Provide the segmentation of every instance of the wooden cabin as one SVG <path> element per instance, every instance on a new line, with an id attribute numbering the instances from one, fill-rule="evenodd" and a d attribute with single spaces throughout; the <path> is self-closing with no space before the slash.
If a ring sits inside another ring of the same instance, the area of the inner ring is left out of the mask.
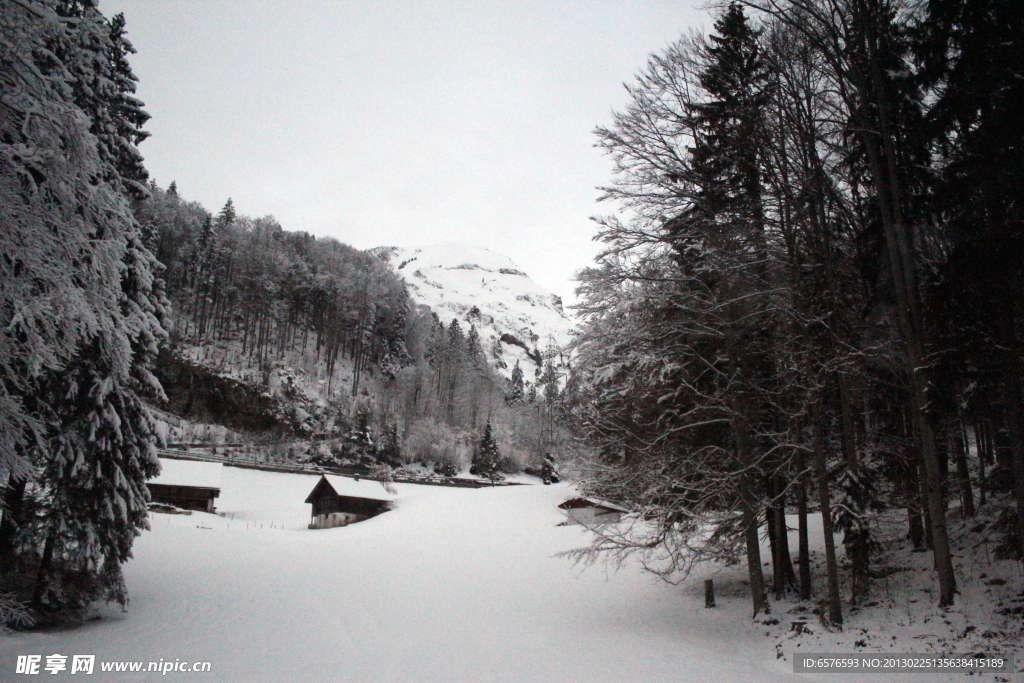
<path id="1" fill-rule="evenodd" d="M 368 519 L 389 510 L 395 496 L 387 492 L 380 483 L 374 480 L 361 479 L 324 474 L 304 502 L 312 505 L 310 529 L 323 529 L 343 526 Z"/>
<path id="2" fill-rule="evenodd" d="M 605 524 L 618 522 L 623 514 L 628 512 L 626 509 L 609 502 L 593 498 L 573 498 L 562 503 L 557 507 L 565 512 L 570 524 L 578 524 L 590 527 Z"/>
<path id="3" fill-rule="evenodd" d="M 157 477 L 147 482 L 152 502 L 165 504 L 184 509 L 214 513 L 216 509 L 213 501 L 220 496 L 220 485 L 223 466 L 219 463 L 160 458 L 162 472 Z"/>

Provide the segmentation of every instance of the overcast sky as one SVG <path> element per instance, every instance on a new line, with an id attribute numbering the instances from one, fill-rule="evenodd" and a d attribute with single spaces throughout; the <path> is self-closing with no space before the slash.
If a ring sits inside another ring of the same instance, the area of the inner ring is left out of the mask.
<path id="1" fill-rule="evenodd" d="M 140 81 L 138 94 L 152 118 L 146 128 L 153 134 L 141 147 L 150 173 L 163 188 L 175 179 L 181 195 L 216 212 L 230 196 L 239 212 L 255 217 L 273 213 L 285 229 L 332 237 L 361 248 L 458 240 L 480 243 L 513 259 L 539 283 L 571 301 L 574 272 L 590 263 L 597 249 L 591 215 L 611 212 L 611 205 L 597 205 L 597 186 L 609 182 L 611 165 L 594 146 L 593 130 L 627 102 L 622 83 L 632 80 L 647 59 L 693 27 L 712 23 L 695 0 L 497 2 L 493 0 L 428 2 L 197 0 L 100 0 L 107 17 L 123 11 L 136 53 L 131 64 Z"/>

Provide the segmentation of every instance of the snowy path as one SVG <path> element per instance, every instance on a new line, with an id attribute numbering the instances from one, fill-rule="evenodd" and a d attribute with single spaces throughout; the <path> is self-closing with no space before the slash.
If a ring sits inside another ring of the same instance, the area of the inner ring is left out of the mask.
<path id="1" fill-rule="evenodd" d="M 599 682 L 818 680 L 812 676 L 793 676 L 790 662 L 776 659 L 768 639 L 751 638 L 746 601 L 735 600 L 735 609 L 705 610 L 690 591 L 665 585 L 631 567 L 609 574 L 599 567 L 582 571 L 553 554 L 586 542 L 581 527 L 556 527 L 562 518 L 555 505 L 569 495 L 565 486 L 529 486 L 473 490 L 399 484 L 399 508 L 367 522 L 340 529 L 307 531 L 309 506 L 302 503 L 317 478 L 226 468 L 218 509 L 229 517 L 154 515 L 152 531 L 139 539 L 127 575 L 132 598 L 129 614 L 107 609 L 105 619 L 72 631 L 26 634 L 0 639 L 0 680 L 33 679 L 12 674 L 17 654 L 97 654 L 99 660 L 182 660 L 212 662 L 212 673 L 95 674 L 85 680 L 188 680 L 258 682 L 494 681 Z"/>

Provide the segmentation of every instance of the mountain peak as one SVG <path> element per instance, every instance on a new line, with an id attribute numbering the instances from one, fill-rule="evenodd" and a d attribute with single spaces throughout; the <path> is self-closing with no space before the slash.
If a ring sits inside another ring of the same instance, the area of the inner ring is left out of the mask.
<path id="1" fill-rule="evenodd" d="M 390 263 L 405 281 L 414 300 L 431 308 L 446 325 L 453 317 L 465 326 L 475 325 L 493 366 L 506 377 L 518 360 L 528 380 L 534 379 L 527 370 L 532 366 L 538 374 L 544 357 L 553 354 L 557 364 L 562 365 L 561 349 L 569 342 L 573 324 L 564 312 L 561 299 L 536 283 L 512 260 L 483 246 L 469 243 L 448 242 L 414 247 L 380 247 L 373 251 Z"/>

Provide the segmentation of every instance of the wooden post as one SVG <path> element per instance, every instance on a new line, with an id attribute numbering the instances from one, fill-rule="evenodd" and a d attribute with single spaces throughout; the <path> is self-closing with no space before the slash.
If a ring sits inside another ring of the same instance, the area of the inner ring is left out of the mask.
<path id="1" fill-rule="evenodd" d="M 716 606 L 715 602 L 713 580 L 711 579 L 704 580 L 705 598 L 705 608 L 713 608 Z"/>

